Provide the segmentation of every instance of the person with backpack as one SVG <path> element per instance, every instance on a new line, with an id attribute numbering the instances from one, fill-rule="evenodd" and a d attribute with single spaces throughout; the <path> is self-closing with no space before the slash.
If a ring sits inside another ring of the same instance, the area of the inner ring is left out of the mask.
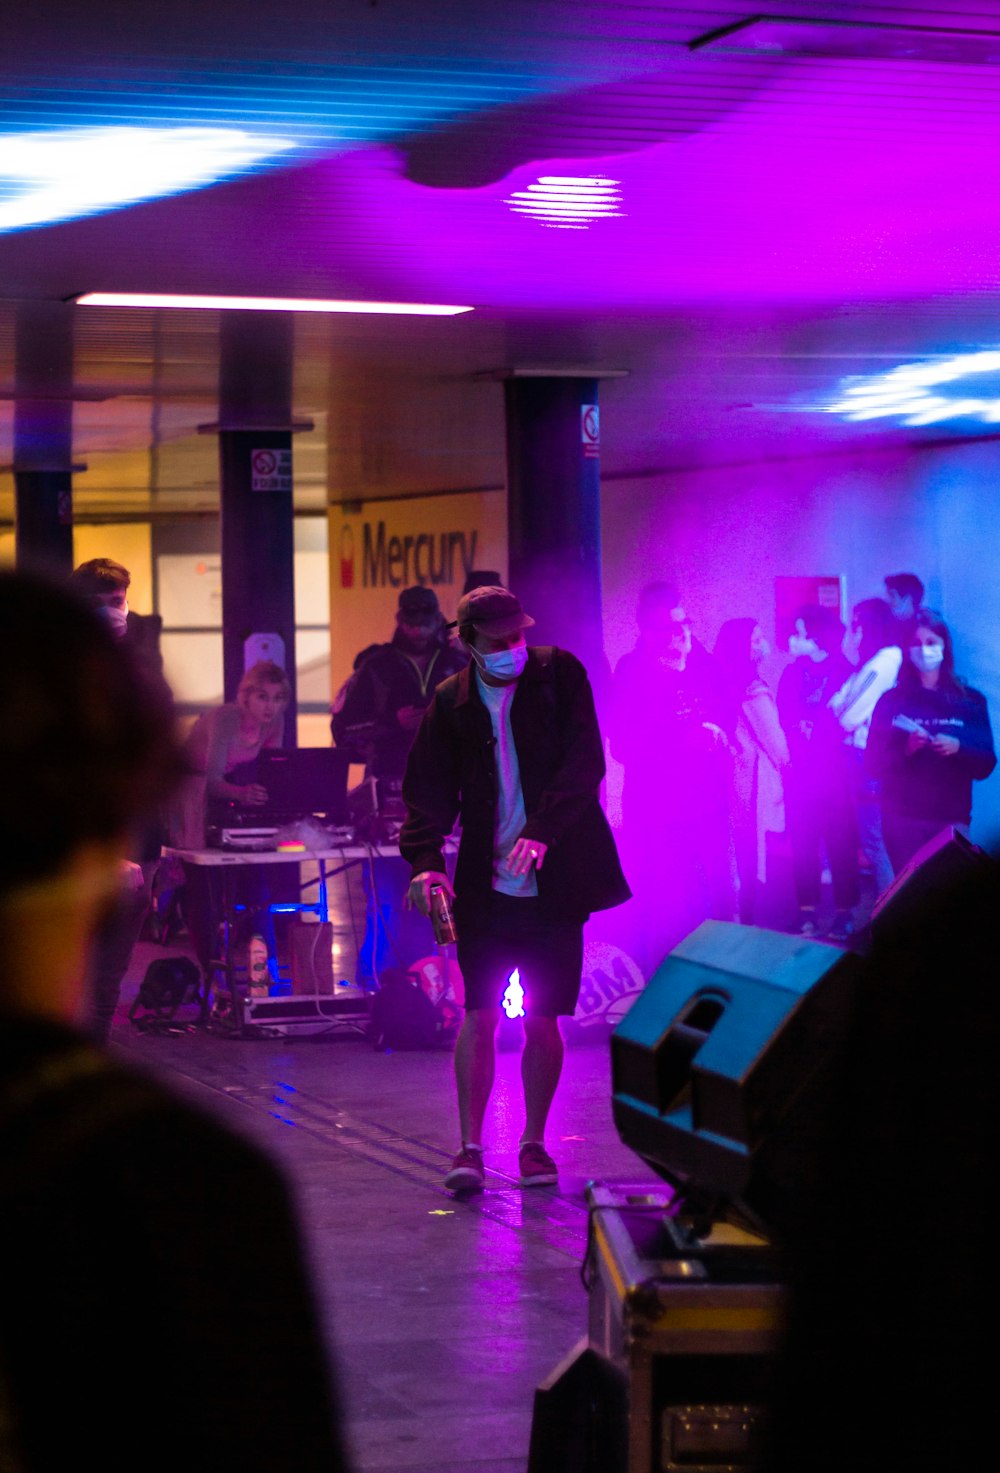
<path id="1" fill-rule="evenodd" d="M 454 899 L 458 963 L 464 979 L 466 1011 L 456 1044 L 455 1061 L 461 1142 L 444 1184 L 453 1192 L 483 1189 L 483 1124 L 494 1077 L 496 1035 L 503 1000 L 516 970 L 523 991 L 525 1127 L 519 1151 L 520 1185 L 530 1187 L 556 1183 L 559 1169 L 544 1145 L 545 1122 L 562 1072 L 563 1046 L 557 1019 L 574 1012 L 581 983 L 584 921 L 591 912 L 624 903 L 630 894 L 598 795 L 605 769 L 603 747 L 586 670 L 572 653 L 553 647 L 527 648 L 524 630 L 533 624 L 513 592 L 498 586 L 481 586 L 460 599 L 456 623 L 472 663 L 440 685 L 417 731 L 402 786 L 407 815 L 400 838 L 400 850 L 412 868 L 409 901 L 425 915 L 431 914 L 432 891 L 439 886 Z M 446 872 L 442 846 L 460 818 L 461 836 L 453 886 Z"/>
<path id="2" fill-rule="evenodd" d="M 336 696 L 330 724 L 336 746 L 349 752 L 352 761 L 365 762 L 365 779 L 377 791 L 377 813 L 390 821 L 401 809 L 399 792 L 410 744 L 437 685 L 468 663 L 466 654 L 453 649 L 435 591 L 429 587 L 416 585 L 400 591 L 394 635 L 389 643 L 365 649 L 356 657 L 354 672 Z M 397 855 L 372 855 L 362 874 L 366 898 L 366 932 L 359 952 L 356 980 L 361 987 L 376 989 L 385 966 L 406 966 L 420 956 L 416 927 L 403 908 L 408 876 Z"/>

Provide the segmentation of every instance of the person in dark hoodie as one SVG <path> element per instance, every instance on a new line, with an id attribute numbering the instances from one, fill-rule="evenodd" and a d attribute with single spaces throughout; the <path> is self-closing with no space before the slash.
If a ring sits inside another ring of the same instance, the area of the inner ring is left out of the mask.
<path id="1" fill-rule="evenodd" d="M 386 823 L 402 818 L 401 786 L 408 753 L 416 731 L 439 683 L 468 664 L 468 654 L 452 646 L 434 589 L 417 585 L 401 590 L 392 641 L 365 652 L 336 703 L 331 724 L 335 742 L 365 764 L 365 774 L 377 796 L 378 809 Z M 364 873 L 367 906 L 366 933 L 359 953 L 356 981 L 367 988 L 375 988 L 384 965 L 405 966 L 417 960 L 426 941 L 424 925 L 403 907 L 409 877 L 399 857 L 373 856 Z"/>
<path id="2" fill-rule="evenodd" d="M 984 695 L 961 682 L 955 673 L 952 636 L 941 615 L 925 609 L 918 612 L 896 686 L 880 698 L 873 713 L 866 758 L 868 771 L 880 781 L 883 835 L 894 871 L 898 873 L 922 846 L 948 825 L 968 825 L 972 817 L 972 782 L 985 779 L 995 769 L 996 759 L 987 704 Z"/>

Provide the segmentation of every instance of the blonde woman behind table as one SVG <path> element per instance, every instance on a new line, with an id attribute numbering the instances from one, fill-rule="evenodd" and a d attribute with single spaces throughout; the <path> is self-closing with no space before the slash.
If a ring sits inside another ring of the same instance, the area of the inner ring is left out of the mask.
<path id="1" fill-rule="evenodd" d="M 208 803 L 214 799 L 236 801 L 245 806 L 258 806 L 266 802 L 266 793 L 245 766 L 255 761 L 261 749 L 282 747 L 284 732 L 284 714 L 290 695 L 290 685 L 282 669 L 271 661 L 259 661 L 244 673 L 234 701 L 202 713 L 193 727 L 185 745 L 185 755 L 192 773 L 183 796 L 181 817 L 176 830 L 176 841 L 181 847 L 202 848 L 205 843 L 205 820 Z"/>
<path id="2" fill-rule="evenodd" d="M 179 847 L 204 848 L 207 811 L 213 801 L 235 801 L 247 807 L 266 804 L 267 792 L 257 781 L 253 766 L 261 749 L 281 747 L 284 735 L 284 715 L 291 689 L 284 671 L 271 661 L 259 661 L 244 673 L 234 701 L 206 712 L 196 721 L 185 746 L 185 755 L 193 774 L 185 784 L 176 829 Z M 211 870 L 185 863 L 186 884 L 185 914 L 202 968 L 207 973 L 220 901 Z M 259 915 L 248 910 L 250 928 L 263 933 L 273 954 L 274 938 L 266 903 L 270 877 L 266 867 L 258 867 L 244 880 L 242 897 L 245 905 L 262 907 Z"/>

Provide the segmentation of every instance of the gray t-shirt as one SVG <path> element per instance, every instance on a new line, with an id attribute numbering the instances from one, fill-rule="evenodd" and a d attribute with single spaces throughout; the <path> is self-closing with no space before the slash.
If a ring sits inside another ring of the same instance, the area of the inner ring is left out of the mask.
<path id="1" fill-rule="evenodd" d="M 536 896 L 539 892 L 533 867 L 527 874 L 516 877 L 511 874 L 504 862 L 523 829 L 526 819 L 524 800 L 521 786 L 518 757 L 511 726 L 510 712 L 516 689 L 516 680 L 501 686 L 486 685 L 477 671 L 476 678 L 479 692 L 490 715 L 496 744 L 496 764 L 499 789 L 493 852 L 493 889 L 512 896 L 523 897 Z"/>

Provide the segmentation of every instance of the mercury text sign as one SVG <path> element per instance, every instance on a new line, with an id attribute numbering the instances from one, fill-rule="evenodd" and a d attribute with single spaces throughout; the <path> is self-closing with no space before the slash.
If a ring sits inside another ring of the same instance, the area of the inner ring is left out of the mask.
<path id="1" fill-rule="evenodd" d="M 332 678 L 335 691 L 350 671 L 355 653 L 373 643 L 389 641 L 393 634 L 400 590 L 417 584 L 434 590 L 446 620 L 453 619 L 466 578 L 473 569 L 492 569 L 505 579 L 507 558 L 506 501 L 502 492 L 472 492 L 446 496 L 412 498 L 389 503 L 377 502 L 359 511 L 330 507 L 329 517 Z"/>
<path id="2" fill-rule="evenodd" d="M 356 529 L 346 526 L 341 530 L 341 580 L 344 587 L 386 587 L 401 588 L 419 584 L 435 587 L 463 581 L 476 563 L 480 531 L 472 526 L 452 528 L 442 531 L 418 531 L 400 534 L 392 532 L 390 523 L 381 519 L 364 521 L 361 526 L 360 547 Z"/>

